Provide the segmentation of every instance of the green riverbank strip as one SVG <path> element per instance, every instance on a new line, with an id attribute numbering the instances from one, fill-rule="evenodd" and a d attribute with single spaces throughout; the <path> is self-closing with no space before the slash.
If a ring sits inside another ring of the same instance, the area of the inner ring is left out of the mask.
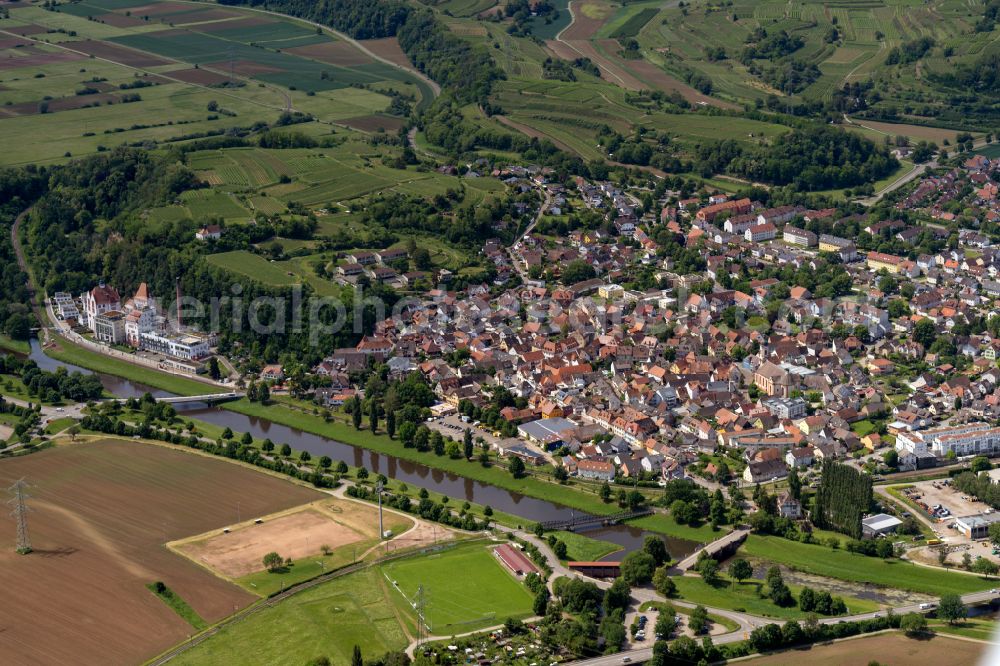
<path id="1" fill-rule="evenodd" d="M 180 395 L 200 395 L 225 392 L 227 389 L 204 382 L 174 375 L 151 368 L 134 364 L 86 349 L 60 336 L 56 347 L 45 349 L 45 354 L 56 360 L 76 365 L 93 371 L 115 376 Z"/>
<path id="2" fill-rule="evenodd" d="M 739 551 L 748 556 L 784 565 L 798 571 L 858 583 L 865 583 L 937 596 L 949 593 L 965 594 L 989 589 L 997 585 L 996 579 L 988 580 L 982 577 L 946 571 L 938 568 L 924 567 L 899 559 L 884 560 L 818 545 L 801 543 L 781 538 L 750 535 Z"/>

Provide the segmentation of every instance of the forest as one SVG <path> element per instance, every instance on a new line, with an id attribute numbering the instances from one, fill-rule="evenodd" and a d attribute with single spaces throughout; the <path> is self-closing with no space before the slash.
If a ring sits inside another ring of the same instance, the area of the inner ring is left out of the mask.
<path id="1" fill-rule="evenodd" d="M 870 475 L 846 465 L 825 460 L 822 467 L 822 479 L 815 496 L 811 515 L 813 523 L 818 527 L 838 531 L 859 540 L 862 536 L 862 518 L 868 511 L 872 503 L 872 483 Z"/>
<path id="2" fill-rule="evenodd" d="M 375 3 L 368 0 L 326 0 L 322 2 L 315 2 L 308 0 L 279 0 L 268 2 L 264 0 L 219 0 L 219 4 L 233 6 L 237 5 L 264 6 L 271 11 L 276 11 L 293 16 L 328 25 L 357 39 L 373 39 L 395 36 L 398 29 L 406 20 L 412 10 L 407 3 L 397 0 L 381 0 Z"/>
<path id="3" fill-rule="evenodd" d="M 891 173 L 899 167 L 898 161 L 891 156 L 887 148 L 857 134 L 830 127 L 816 127 L 793 131 L 775 140 L 771 146 L 758 148 L 729 150 L 736 153 L 723 169 L 748 179 L 781 185 L 794 184 L 799 190 L 818 190 L 854 186 L 875 181 Z"/>
<path id="4" fill-rule="evenodd" d="M 17 216 L 35 200 L 44 190 L 48 172 L 43 168 L 28 167 L 24 169 L 0 169 L 0 332 L 16 340 L 27 340 L 33 326 L 27 286 L 27 277 L 20 269 L 16 260 L 11 238 L 11 230 Z"/>

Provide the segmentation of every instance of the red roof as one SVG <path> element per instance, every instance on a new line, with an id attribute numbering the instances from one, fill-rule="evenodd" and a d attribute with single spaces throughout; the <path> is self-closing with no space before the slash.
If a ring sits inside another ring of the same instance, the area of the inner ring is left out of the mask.
<path id="1" fill-rule="evenodd" d="M 494 552 L 501 561 L 513 572 L 518 574 L 539 573 L 538 567 L 519 550 L 508 544 L 504 544 L 494 549 Z"/>
<path id="2" fill-rule="evenodd" d="M 100 305 L 107 305 L 120 302 L 120 297 L 117 291 L 112 287 L 100 285 L 91 290 L 91 295 L 95 302 Z"/>

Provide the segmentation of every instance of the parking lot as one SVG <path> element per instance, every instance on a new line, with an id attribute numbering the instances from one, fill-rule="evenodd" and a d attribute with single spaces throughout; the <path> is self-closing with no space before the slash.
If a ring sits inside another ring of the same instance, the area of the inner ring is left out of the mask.
<path id="1" fill-rule="evenodd" d="M 924 481 L 915 483 L 916 494 L 910 497 L 915 501 L 923 503 L 929 509 L 929 513 L 933 513 L 935 507 L 940 507 L 936 516 L 941 523 L 950 524 L 956 518 L 976 514 L 985 513 L 991 509 L 988 505 L 954 490 L 946 480 L 937 480 L 933 481 Z"/>

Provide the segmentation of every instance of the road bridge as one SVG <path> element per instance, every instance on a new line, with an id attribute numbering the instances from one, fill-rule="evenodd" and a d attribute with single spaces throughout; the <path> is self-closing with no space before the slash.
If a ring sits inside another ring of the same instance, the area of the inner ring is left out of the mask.
<path id="1" fill-rule="evenodd" d="M 196 403 L 200 402 L 210 404 L 232 401 L 240 399 L 246 395 L 242 392 L 228 392 L 190 396 L 176 396 L 156 398 L 156 401 L 175 405 L 180 404 Z"/>

